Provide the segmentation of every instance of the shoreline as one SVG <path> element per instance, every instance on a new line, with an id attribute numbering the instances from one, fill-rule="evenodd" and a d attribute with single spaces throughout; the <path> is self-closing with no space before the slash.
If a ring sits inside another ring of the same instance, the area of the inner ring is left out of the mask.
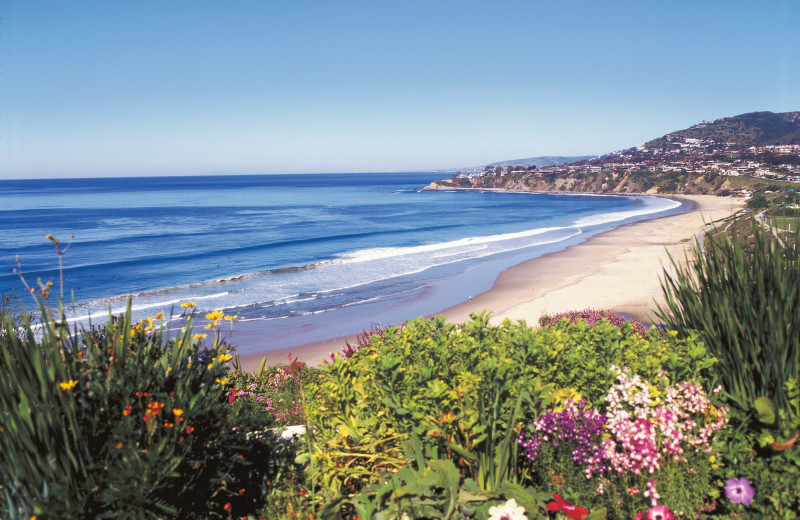
<path id="1" fill-rule="evenodd" d="M 665 267 L 669 267 L 669 255 L 683 264 L 684 251 L 698 233 L 702 233 L 706 225 L 731 215 L 746 206 L 743 199 L 705 195 L 679 195 L 664 197 L 693 204 L 688 211 L 676 215 L 664 216 L 623 225 L 591 237 L 582 243 L 520 263 L 501 272 L 490 289 L 465 301 L 425 317 L 444 316 L 450 322 L 462 322 L 469 319 L 469 314 L 488 310 L 492 313 L 490 322 L 496 324 L 506 319 L 523 321 L 535 327 L 541 315 L 590 308 L 629 313 L 635 320 L 647 320 L 661 296 L 660 277 Z M 269 365 L 285 363 L 290 355 L 313 366 L 331 357 L 329 353 L 341 351 L 347 341 L 353 344 L 358 333 L 294 347 L 250 353 L 240 356 L 245 371 L 256 371 L 265 356 Z"/>

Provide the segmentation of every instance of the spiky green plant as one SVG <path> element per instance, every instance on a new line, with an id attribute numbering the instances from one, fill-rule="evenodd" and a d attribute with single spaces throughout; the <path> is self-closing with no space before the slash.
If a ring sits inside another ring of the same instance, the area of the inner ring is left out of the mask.
<path id="1" fill-rule="evenodd" d="M 191 319 L 183 332 L 172 335 L 162 328 L 132 324 L 130 305 L 121 320 L 109 319 L 104 329 L 71 332 L 39 301 L 42 325 L 34 330 L 26 320 L 20 331 L 11 315 L 0 324 L 9 343 L 0 350 L 0 507 L 1 518 L 27 518 L 34 515 L 50 518 L 191 518 L 254 511 L 263 499 L 262 479 L 265 468 L 257 468 L 252 462 L 268 463 L 272 436 L 265 434 L 249 440 L 244 433 L 258 430 L 257 417 L 249 409 L 229 406 L 226 397 L 227 362 L 232 358 L 217 334 L 212 346 L 206 350 L 192 333 Z"/>
<path id="2" fill-rule="evenodd" d="M 686 265 L 681 265 L 672 257 L 673 274 L 665 272 L 661 280 L 665 303 L 657 306 L 656 316 L 681 335 L 688 335 L 689 331 L 696 330 L 711 354 L 719 359 L 719 376 L 729 399 L 742 410 L 749 410 L 757 397 L 763 395 L 772 398 L 780 408 L 789 405 L 783 383 L 797 377 L 800 360 L 800 274 L 797 250 L 756 222 L 751 221 L 751 243 L 745 244 L 738 234 L 709 235 L 704 250 L 698 243 L 686 257 Z"/>

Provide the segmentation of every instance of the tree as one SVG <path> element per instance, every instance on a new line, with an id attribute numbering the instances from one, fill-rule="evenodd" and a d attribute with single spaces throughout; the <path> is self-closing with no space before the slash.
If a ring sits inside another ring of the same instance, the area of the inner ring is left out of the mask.
<path id="1" fill-rule="evenodd" d="M 763 194 L 759 194 L 751 198 L 747 205 L 750 208 L 754 210 L 759 210 L 767 208 L 768 202 L 767 198 Z"/>

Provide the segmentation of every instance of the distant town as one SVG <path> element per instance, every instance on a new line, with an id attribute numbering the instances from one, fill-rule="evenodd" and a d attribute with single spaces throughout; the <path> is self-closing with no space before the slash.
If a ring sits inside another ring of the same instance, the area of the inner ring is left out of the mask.
<path id="1" fill-rule="evenodd" d="M 767 114 L 788 125 L 788 131 L 796 133 L 795 127 L 800 126 L 800 116 L 796 112 L 784 114 L 758 113 L 723 119 L 710 123 L 705 122 L 679 132 L 675 132 L 636 147 L 566 164 L 542 166 L 515 164 L 503 166 L 486 166 L 481 170 L 456 172 L 449 184 L 453 187 L 500 187 L 549 191 L 633 193 L 685 193 L 727 195 L 750 197 L 755 192 L 768 192 L 774 189 L 788 189 L 783 183 L 800 184 L 800 137 L 784 133 L 774 141 L 786 140 L 790 143 L 750 144 L 757 140 L 771 129 L 760 119 L 758 125 L 748 124 L 747 116 Z"/>

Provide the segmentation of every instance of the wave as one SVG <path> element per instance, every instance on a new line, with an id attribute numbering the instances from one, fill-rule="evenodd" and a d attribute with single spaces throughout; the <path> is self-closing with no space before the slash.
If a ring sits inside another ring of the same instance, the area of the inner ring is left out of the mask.
<path id="1" fill-rule="evenodd" d="M 577 227 L 586 227 L 617 222 L 631 218 L 667 211 L 680 207 L 682 203 L 674 200 L 657 198 L 656 197 L 645 199 L 638 198 L 635 200 L 644 202 L 646 207 L 642 209 L 618 212 L 604 213 L 581 218 L 573 222 L 573 225 Z M 659 203 L 652 203 L 649 201 L 664 201 L 663 204 Z"/>
<path id="2" fill-rule="evenodd" d="M 435 243 L 417 246 L 378 248 L 365 249 L 341 255 L 348 262 L 362 262 L 420 253 L 427 253 L 460 247 L 497 242 L 533 236 L 553 231 L 569 229 L 571 226 L 538 228 L 520 232 L 483 236 L 469 237 L 446 242 Z"/>
<path id="3" fill-rule="evenodd" d="M 392 297 L 396 294 L 412 291 L 427 279 L 448 276 L 456 271 L 446 266 L 526 249 L 564 242 L 585 233 L 582 228 L 602 225 L 678 208 L 682 203 L 667 199 L 636 197 L 634 201 L 638 207 L 632 210 L 604 213 L 576 219 L 570 223 L 499 234 L 475 236 L 418 245 L 370 248 L 341 253 L 337 257 L 310 263 L 246 273 L 109 298 L 99 299 L 73 307 L 81 316 L 70 318 L 69 322 L 86 322 L 90 315 L 108 316 L 109 305 L 113 315 L 124 311 L 126 299 L 132 298 L 137 320 L 158 310 L 164 311 L 188 300 L 205 303 L 207 308 L 222 309 L 244 315 L 248 318 L 271 319 L 287 315 L 297 316 L 311 314 Z M 441 269 L 421 277 L 420 273 L 437 268 Z M 364 235 L 358 233 L 337 236 Z"/>

